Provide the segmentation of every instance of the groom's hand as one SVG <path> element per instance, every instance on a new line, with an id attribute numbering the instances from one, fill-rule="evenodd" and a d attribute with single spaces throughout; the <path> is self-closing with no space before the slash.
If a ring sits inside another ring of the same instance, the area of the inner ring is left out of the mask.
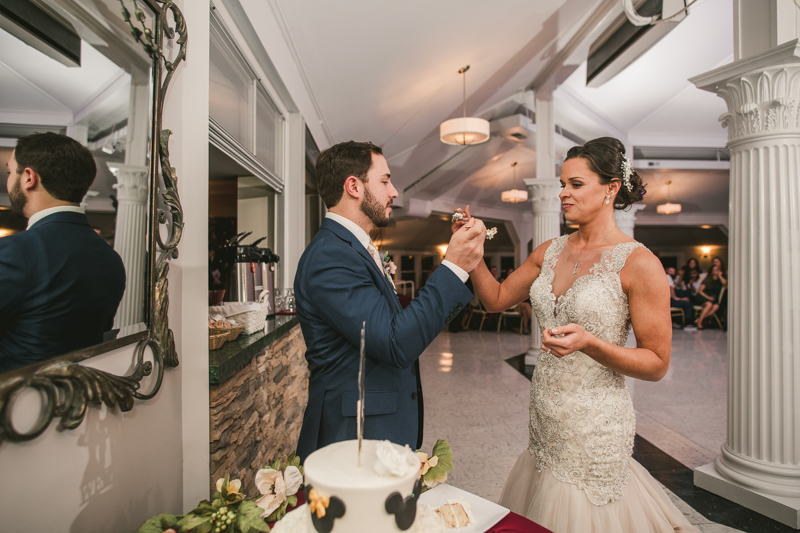
<path id="1" fill-rule="evenodd" d="M 466 223 L 457 230 L 452 236 L 444 259 L 450 261 L 461 268 L 468 273 L 475 269 L 483 258 L 486 229 L 482 221 L 475 218 L 469 218 Z"/>

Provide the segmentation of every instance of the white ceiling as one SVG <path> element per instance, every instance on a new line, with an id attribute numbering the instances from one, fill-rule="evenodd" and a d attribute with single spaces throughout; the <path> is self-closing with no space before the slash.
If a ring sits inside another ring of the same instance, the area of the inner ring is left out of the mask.
<path id="1" fill-rule="evenodd" d="M 532 100 L 524 91 L 600 2 L 593 0 L 467 2 L 451 0 L 432 2 L 413 0 L 400 3 L 379 3 L 357 0 L 323 3 L 312 0 L 272 0 L 285 20 L 289 36 L 332 141 L 369 140 L 383 146 L 399 191 L 409 190 L 401 202 L 438 199 L 506 210 L 512 219 L 529 210 L 528 204 L 501 204 L 499 192 L 510 187 L 510 162 L 518 161 L 517 180 L 535 177 L 535 149 L 495 137 L 484 145 L 466 148 L 443 145 L 438 139 L 438 123 L 461 114 L 462 78 L 455 72 L 467 63 L 467 112 L 490 120 L 514 113 L 518 105 Z M 689 146 L 723 147 L 727 138 L 717 119 L 726 110 L 723 100 L 693 87 L 687 79 L 733 59 L 733 18 L 730 0 L 699 0 L 686 19 L 630 67 L 599 89 L 585 88 L 585 59 L 589 44 L 605 28 L 598 26 L 568 59 L 575 71 L 554 94 L 557 123 L 585 139 L 611 134 L 620 137 L 626 145 Z M 698 203 L 699 211 L 718 210 L 720 202 Z"/>

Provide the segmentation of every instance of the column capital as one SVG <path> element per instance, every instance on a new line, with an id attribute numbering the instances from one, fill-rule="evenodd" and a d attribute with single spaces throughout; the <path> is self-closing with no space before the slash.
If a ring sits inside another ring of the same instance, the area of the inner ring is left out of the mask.
<path id="1" fill-rule="evenodd" d="M 117 191 L 118 201 L 130 201 L 140 203 L 145 203 L 147 199 L 148 187 L 147 179 L 148 175 L 148 170 L 146 166 L 119 164 L 119 163 L 107 162 L 108 167 L 117 180 L 117 183 L 111 186 Z"/>
<path id="2" fill-rule="evenodd" d="M 618 226 L 621 224 L 627 224 L 634 225 L 636 218 L 636 214 L 637 212 L 646 208 L 646 205 L 642 204 L 633 204 L 624 209 L 614 211 L 614 217 L 616 222 Z"/>
<path id="3" fill-rule="evenodd" d="M 727 127 L 729 142 L 754 140 L 763 136 L 789 134 L 796 137 L 800 123 L 800 42 L 794 40 L 760 55 L 737 61 L 691 79 L 697 87 L 717 94 L 726 101 L 728 111 L 719 118 L 723 127 Z"/>
<path id="4" fill-rule="evenodd" d="M 552 214 L 560 214 L 561 210 L 561 203 L 558 197 L 561 188 L 560 181 L 555 179 L 546 179 L 534 178 L 523 180 L 530 192 L 532 209 L 533 215 Z"/>

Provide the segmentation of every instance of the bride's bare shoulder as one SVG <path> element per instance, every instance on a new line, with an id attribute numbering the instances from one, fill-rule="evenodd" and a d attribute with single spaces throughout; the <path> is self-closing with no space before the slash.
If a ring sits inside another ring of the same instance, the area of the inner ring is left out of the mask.
<path id="1" fill-rule="evenodd" d="M 542 268 L 541 267 L 544 261 L 545 254 L 547 250 L 555 239 L 556 238 L 545 241 L 541 244 L 535 248 L 527 260 L 531 262 L 538 268 Z"/>
<path id="2" fill-rule="evenodd" d="M 624 285 L 626 280 L 639 279 L 648 279 L 650 280 L 663 278 L 664 283 L 666 283 L 666 275 L 664 272 L 664 268 L 659 258 L 653 254 L 650 250 L 645 247 L 636 247 L 630 254 L 621 273 L 621 277 Z"/>

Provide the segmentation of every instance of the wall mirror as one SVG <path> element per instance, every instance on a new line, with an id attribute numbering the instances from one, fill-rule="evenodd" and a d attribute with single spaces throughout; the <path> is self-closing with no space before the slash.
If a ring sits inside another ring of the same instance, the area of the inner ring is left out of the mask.
<path id="1" fill-rule="evenodd" d="M 76 138 L 92 152 L 98 173 L 82 203 L 91 226 L 123 260 L 126 278 L 125 291 L 113 318 L 109 316 L 98 334 L 80 340 L 80 346 L 65 346 L 65 353 L 25 353 L 24 362 L 0 366 L 0 440 L 27 441 L 41 434 L 56 417 L 59 429 L 70 429 L 81 425 L 87 406 L 105 404 L 129 411 L 136 399 L 149 399 L 159 391 L 165 367 L 177 367 L 178 361 L 167 320 L 169 259 L 176 257 L 183 224 L 175 171 L 169 164 L 168 146 L 170 130 L 162 130 L 163 100 L 173 73 L 185 58 L 187 31 L 180 10 L 168 0 L 0 0 L 0 147 L 0 163 L 5 167 L 19 138 L 32 133 L 50 131 Z M 89 358 L 134 343 L 134 357 L 129 374 L 118 376 L 79 364 Z M 15 212 L 5 186 L 0 189 L 0 239 L 26 229 L 28 221 Z M 40 396 L 39 419 L 20 428 L 13 415 L 18 398 L 33 394 Z M 11 313 L 0 328 L 0 343 L 4 329 L 14 327 L 15 316 Z"/>

